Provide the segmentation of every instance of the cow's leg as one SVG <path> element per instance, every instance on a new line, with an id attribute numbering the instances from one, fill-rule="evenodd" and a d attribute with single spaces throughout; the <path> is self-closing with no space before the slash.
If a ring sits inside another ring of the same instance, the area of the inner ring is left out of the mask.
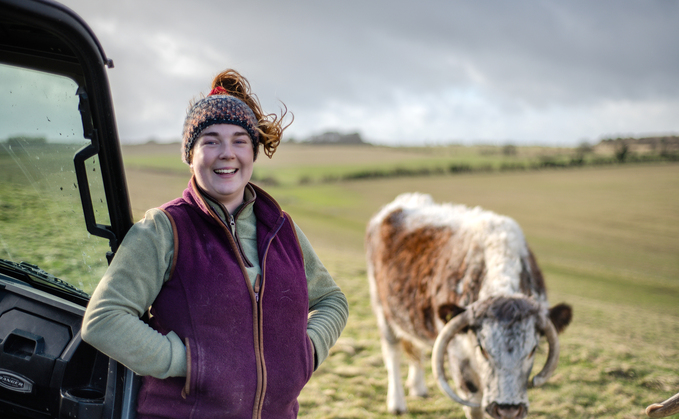
<path id="1" fill-rule="evenodd" d="M 387 325 L 382 332 L 381 344 L 384 363 L 387 370 L 388 378 L 387 401 L 387 408 L 390 413 L 397 414 L 404 413 L 406 409 L 405 395 L 401 380 L 400 371 L 400 344 L 399 340 Z"/>
<path id="2" fill-rule="evenodd" d="M 402 345 L 405 353 L 408 355 L 409 361 L 409 368 L 408 377 L 406 381 L 406 386 L 408 387 L 410 396 L 427 397 L 427 386 L 426 386 L 424 370 L 422 366 L 423 364 L 422 351 L 409 342 L 403 341 Z"/>
<path id="3" fill-rule="evenodd" d="M 368 277 L 369 281 L 372 307 L 377 320 L 378 328 L 380 332 L 383 359 L 388 375 L 387 402 L 387 408 L 390 413 L 397 414 L 404 413 L 406 409 L 404 390 L 401 382 L 400 369 L 400 340 L 396 335 L 388 323 L 378 295 L 373 266 L 369 258 L 368 267 Z"/>
<path id="4" fill-rule="evenodd" d="M 409 369 L 408 378 L 406 383 L 409 389 L 409 394 L 412 396 L 423 397 L 427 397 L 428 391 L 425 380 L 425 376 L 424 371 L 420 362 L 411 362 L 409 365 Z"/>

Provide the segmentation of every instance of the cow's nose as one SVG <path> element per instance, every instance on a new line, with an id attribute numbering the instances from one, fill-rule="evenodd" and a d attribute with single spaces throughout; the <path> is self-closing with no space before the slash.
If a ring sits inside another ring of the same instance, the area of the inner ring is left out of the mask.
<path id="1" fill-rule="evenodd" d="M 522 419 L 526 417 L 528 410 L 526 406 L 522 404 L 503 404 L 491 403 L 485 410 L 495 419 Z"/>

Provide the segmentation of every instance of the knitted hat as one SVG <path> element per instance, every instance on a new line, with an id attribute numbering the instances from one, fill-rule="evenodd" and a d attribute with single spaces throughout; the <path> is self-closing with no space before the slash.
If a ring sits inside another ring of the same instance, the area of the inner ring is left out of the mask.
<path id="1" fill-rule="evenodd" d="M 225 89 L 218 87 L 211 91 L 209 95 L 196 103 L 189 110 L 184 123 L 183 132 L 182 159 L 185 163 L 190 164 L 190 153 L 199 134 L 206 128 L 215 124 L 229 124 L 241 126 L 248 132 L 253 143 L 254 155 L 256 159 L 259 142 L 259 134 L 257 130 L 257 120 L 253 112 L 242 100 L 227 94 Z"/>

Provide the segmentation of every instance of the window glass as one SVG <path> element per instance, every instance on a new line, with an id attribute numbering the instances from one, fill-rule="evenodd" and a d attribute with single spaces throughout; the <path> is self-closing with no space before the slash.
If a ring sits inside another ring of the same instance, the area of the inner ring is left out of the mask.
<path id="1" fill-rule="evenodd" d="M 0 64 L 0 258 L 18 263 L 26 261 L 90 294 L 107 267 L 106 253 L 109 249 L 107 240 L 88 234 L 85 224 L 73 159 L 76 152 L 91 142 L 84 137 L 79 105 L 78 85 L 70 78 Z M 108 214 L 98 156 L 86 160 L 86 168 L 97 223 L 110 224 Z"/>

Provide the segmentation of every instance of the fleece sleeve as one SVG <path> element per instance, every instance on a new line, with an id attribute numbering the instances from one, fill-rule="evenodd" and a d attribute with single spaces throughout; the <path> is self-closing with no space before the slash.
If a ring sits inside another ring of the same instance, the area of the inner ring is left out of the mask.
<path id="1" fill-rule="evenodd" d="M 170 221 L 160 209 L 148 210 L 144 219 L 137 223 L 129 230 L 105 274 L 93 294 L 86 311 L 81 332 L 83 340 L 140 375 L 148 375 L 160 378 L 176 376 L 186 376 L 186 351 L 183 342 L 173 331 L 164 336 L 153 329 L 140 319 L 156 298 L 164 282 L 169 276 L 172 262 L 174 238 Z"/>
<path id="2" fill-rule="evenodd" d="M 295 224 L 297 234 L 303 254 L 309 294 L 309 314 L 307 332 L 314 346 L 316 362 L 316 369 L 327 357 L 330 349 L 338 339 L 346 324 L 348 316 L 348 304 L 345 296 L 320 260 L 300 228 Z"/>

